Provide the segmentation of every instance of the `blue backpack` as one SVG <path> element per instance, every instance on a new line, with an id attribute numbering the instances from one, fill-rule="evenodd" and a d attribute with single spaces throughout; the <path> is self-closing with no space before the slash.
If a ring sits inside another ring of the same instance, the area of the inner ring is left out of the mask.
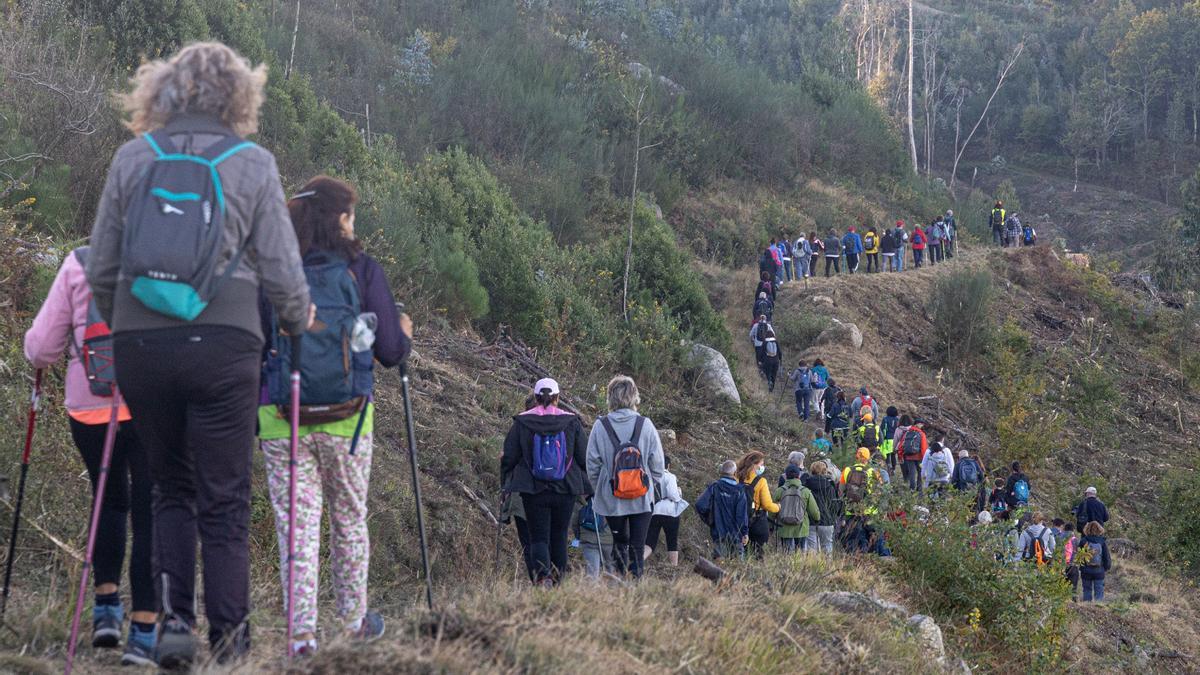
<path id="1" fill-rule="evenodd" d="M 565 432 L 560 431 L 553 434 L 546 434 L 534 433 L 533 438 L 531 473 L 535 479 L 546 481 L 556 481 L 564 479 L 572 465 L 573 459 L 568 452 Z"/>
<path id="2" fill-rule="evenodd" d="M 593 532 L 602 533 L 608 530 L 605 517 L 598 517 L 594 512 L 592 499 L 590 499 L 580 508 L 578 516 L 580 528 Z"/>
<path id="3" fill-rule="evenodd" d="M 1030 497 L 1030 487 L 1028 483 L 1024 478 L 1016 481 L 1013 488 L 1013 493 L 1019 505 L 1027 505 Z"/>
<path id="4" fill-rule="evenodd" d="M 199 155 L 181 154 L 164 131 L 142 135 L 157 156 L 144 173 L 130 199 L 125 218 L 121 254 L 121 277 L 131 280 L 131 293 L 146 307 L 163 315 L 188 322 L 197 318 L 239 265 L 245 246 L 239 247 L 220 275 L 216 273 L 224 240 L 225 198 L 217 168 L 220 163 L 254 144 L 234 136 L 218 141 Z"/>
<path id="5" fill-rule="evenodd" d="M 312 301 L 316 307 L 316 317 L 312 326 L 301 338 L 301 425 L 319 424 L 345 419 L 361 411 L 373 387 L 373 352 L 369 349 L 357 352 L 351 348 L 351 337 L 361 308 L 357 283 L 346 261 L 320 252 L 306 255 L 304 269 Z M 290 403 L 291 337 L 283 334 L 274 315 L 272 321 L 273 344 L 267 360 L 267 378 L 270 401 L 282 410 Z"/>

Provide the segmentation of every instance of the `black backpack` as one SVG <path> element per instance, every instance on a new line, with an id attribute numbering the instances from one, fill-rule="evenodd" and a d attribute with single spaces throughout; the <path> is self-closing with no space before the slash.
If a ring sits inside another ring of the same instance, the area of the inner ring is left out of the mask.
<path id="1" fill-rule="evenodd" d="M 864 500 L 866 496 L 868 480 L 869 476 L 867 468 L 863 465 L 854 465 L 850 470 L 846 480 L 846 485 L 844 498 L 847 503 L 858 503 Z"/>
<path id="2" fill-rule="evenodd" d="M 921 432 L 916 429 L 910 429 L 902 436 L 901 449 L 902 455 L 905 460 L 916 461 L 920 459 L 922 451 L 921 444 Z"/>
<path id="3" fill-rule="evenodd" d="M 225 234 L 226 204 L 218 169 L 222 162 L 254 144 L 232 135 L 216 142 L 199 155 L 181 154 L 164 130 L 142 135 L 154 152 L 156 157 L 143 173 L 126 209 L 121 254 L 121 277 L 130 281 L 130 293 L 146 307 L 161 314 L 185 321 L 196 319 L 239 265 L 246 245 L 239 246 L 221 274 L 217 275 Z"/>

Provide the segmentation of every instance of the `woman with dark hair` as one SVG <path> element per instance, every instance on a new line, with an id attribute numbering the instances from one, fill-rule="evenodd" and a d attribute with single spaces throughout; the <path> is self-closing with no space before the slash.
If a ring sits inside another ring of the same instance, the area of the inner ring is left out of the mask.
<path id="1" fill-rule="evenodd" d="M 501 476 L 510 475 L 504 491 L 518 494 L 523 506 L 529 542 L 528 559 L 534 584 L 552 587 L 567 573 L 567 538 L 577 497 L 591 493 L 585 476 L 587 442 L 579 416 L 558 407 L 560 394 L 559 384 L 551 378 L 543 378 L 534 385 L 535 406 L 514 418 L 505 442 L 501 462 Z"/>
<path id="2" fill-rule="evenodd" d="M 384 269 L 364 251 L 354 232 L 356 193 L 351 184 L 321 175 L 310 181 L 288 201 L 288 207 L 317 309 L 317 321 L 303 343 L 321 344 L 321 332 L 339 329 L 327 290 L 338 287 L 346 297 L 339 298 L 337 310 L 349 305 L 358 315 L 344 318 L 353 324 L 349 358 L 358 395 L 315 414 L 317 406 L 301 408 L 301 427 L 294 470 L 296 475 L 294 618 L 292 654 L 307 655 L 317 650 L 316 636 L 322 502 L 329 501 L 330 561 L 338 616 L 348 636 L 371 641 L 384 633 L 383 617 L 367 608 L 369 552 L 367 502 L 373 447 L 373 361 L 390 368 L 405 360 L 411 348 L 412 321 L 397 311 Z M 281 405 L 271 404 L 269 383 L 259 413 L 260 440 L 266 461 L 269 491 L 275 514 L 283 581 L 286 589 L 290 458 L 290 425 Z M 267 384 L 274 376 L 272 366 L 280 341 L 286 341 L 267 306 L 262 313 L 267 335 L 276 335 L 276 349 L 268 349 Z M 322 356 L 311 349 L 300 362 L 305 374 Z M 307 377 L 302 402 L 319 393 Z M 370 316 L 374 315 L 373 336 Z"/>
<path id="3" fill-rule="evenodd" d="M 818 263 L 824 252 L 824 242 L 818 237 L 816 232 L 813 231 L 808 234 L 808 240 L 812 252 L 809 264 L 809 277 L 816 277 Z"/>
<path id="4" fill-rule="evenodd" d="M 760 280 L 756 288 L 755 295 L 756 301 L 764 291 L 773 305 L 776 299 L 776 288 L 770 277 L 770 273 L 765 271 L 760 273 Z"/>

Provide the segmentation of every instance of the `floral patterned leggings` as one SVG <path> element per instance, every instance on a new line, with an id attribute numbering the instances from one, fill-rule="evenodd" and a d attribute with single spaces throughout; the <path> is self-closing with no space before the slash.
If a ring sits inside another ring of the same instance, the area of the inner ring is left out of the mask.
<path id="1" fill-rule="evenodd" d="M 370 551 L 366 514 L 372 451 L 372 434 L 361 434 L 354 455 L 349 454 L 351 439 L 317 432 L 299 438 L 296 469 L 295 631 L 299 634 L 316 632 L 320 558 L 320 528 L 323 498 L 327 496 L 330 504 L 331 564 L 338 616 L 346 626 L 357 623 L 367 612 L 367 583 Z M 269 491 L 274 510 L 281 564 L 281 579 L 286 607 L 287 580 L 288 496 L 290 441 L 286 439 L 262 441 L 268 474 Z"/>

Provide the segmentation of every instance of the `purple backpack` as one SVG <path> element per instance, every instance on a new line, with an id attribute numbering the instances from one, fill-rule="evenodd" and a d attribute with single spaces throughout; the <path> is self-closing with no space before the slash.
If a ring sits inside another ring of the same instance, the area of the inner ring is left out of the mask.
<path id="1" fill-rule="evenodd" d="M 572 459 L 568 453 L 566 446 L 566 433 L 561 431 L 551 435 L 547 435 L 535 433 L 533 437 L 531 472 L 535 479 L 546 481 L 556 481 L 564 479 L 572 464 Z"/>

